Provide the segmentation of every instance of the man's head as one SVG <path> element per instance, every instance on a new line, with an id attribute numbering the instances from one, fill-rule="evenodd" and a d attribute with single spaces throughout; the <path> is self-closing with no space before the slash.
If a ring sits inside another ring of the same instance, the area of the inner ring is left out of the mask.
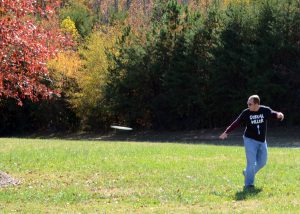
<path id="1" fill-rule="evenodd" d="M 250 111 L 258 111 L 259 109 L 260 103 L 260 99 L 258 95 L 251 95 L 248 99 L 247 104 Z"/>

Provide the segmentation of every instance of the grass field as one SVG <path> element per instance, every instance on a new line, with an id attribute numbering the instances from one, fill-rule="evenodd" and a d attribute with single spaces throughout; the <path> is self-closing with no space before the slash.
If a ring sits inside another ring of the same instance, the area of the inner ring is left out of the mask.
<path id="1" fill-rule="evenodd" d="M 243 178 L 242 173 L 245 163 L 244 149 L 240 146 L 221 146 L 201 144 L 127 142 L 91 141 L 45 140 L 8 138 L 0 138 L 0 170 L 8 173 L 12 176 L 22 181 L 22 185 L 0 189 L 0 213 L 167 213 L 300 213 L 300 148 L 269 148 L 269 161 L 266 167 L 257 175 L 256 188 L 252 191 L 243 191 Z"/>

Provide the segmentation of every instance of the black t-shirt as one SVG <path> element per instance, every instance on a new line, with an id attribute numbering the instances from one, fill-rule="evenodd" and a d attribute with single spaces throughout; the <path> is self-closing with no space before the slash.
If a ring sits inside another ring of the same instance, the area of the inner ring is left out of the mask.
<path id="1" fill-rule="evenodd" d="M 244 132 L 244 136 L 261 142 L 265 142 L 266 138 L 266 135 L 267 121 L 270 117 L 275 119 L 276 117 L 277 119 L 277 112 L 272 110 L 270 107 L 264 106 L 261 105 L 258 111 L 254 112 L 255 111 L 250 111 L 249 108 L 246 109 L 242 111 L 242 112 L 236 120 L 227 128 L 225 132 L 228 133 L 234 129 L 241 124 L 246 125 L 246 128 Z"/>

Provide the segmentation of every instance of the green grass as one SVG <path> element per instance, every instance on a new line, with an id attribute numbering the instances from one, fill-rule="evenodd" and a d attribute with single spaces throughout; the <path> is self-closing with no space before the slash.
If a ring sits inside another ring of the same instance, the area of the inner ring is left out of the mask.
<path id="1" fill-rule="evenodd" d="M 300 150 L 285 148 L 269 148 L 269 164 L 257 175 L 256 190 L 243 192 L 243 181 L 242 170 L 245 164 L 244 149 L 238 146 L 217 146 L 201 144 L 152 143 L 84 141 L 50 140 L 16 139 L 1 138 L 0 143 L 0 169 L 21 180 L 22 185 L 0 189 L 0 213 L 135 213 L 280 213 L 284 212 L 295 213 L 300 211 Z"/>

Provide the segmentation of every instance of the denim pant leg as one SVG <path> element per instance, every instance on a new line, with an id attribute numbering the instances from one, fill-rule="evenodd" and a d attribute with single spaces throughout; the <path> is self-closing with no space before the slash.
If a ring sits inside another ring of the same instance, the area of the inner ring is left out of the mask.
<path id="1" fill-rule="evenodd" d="M 244 142 L 245 150 L 246 154 L 247 164 L 245 175 L 245 186 L 254 185 L 254 181 L 256 170 L 256 159 L 259 146 L 259 143 L 256 142 L 249 138 L 245 137 L 244 138 Z"/>
<path id="2" fill-rule="evenodd" d="M 268 155 L 267 143 L 265 142 L 266 143 L 261 143 L 258 150 L 256 159 L 257 161 L 256 163 L 255 174 L 262 168 L 266 165 L 267 161 Z"/>

